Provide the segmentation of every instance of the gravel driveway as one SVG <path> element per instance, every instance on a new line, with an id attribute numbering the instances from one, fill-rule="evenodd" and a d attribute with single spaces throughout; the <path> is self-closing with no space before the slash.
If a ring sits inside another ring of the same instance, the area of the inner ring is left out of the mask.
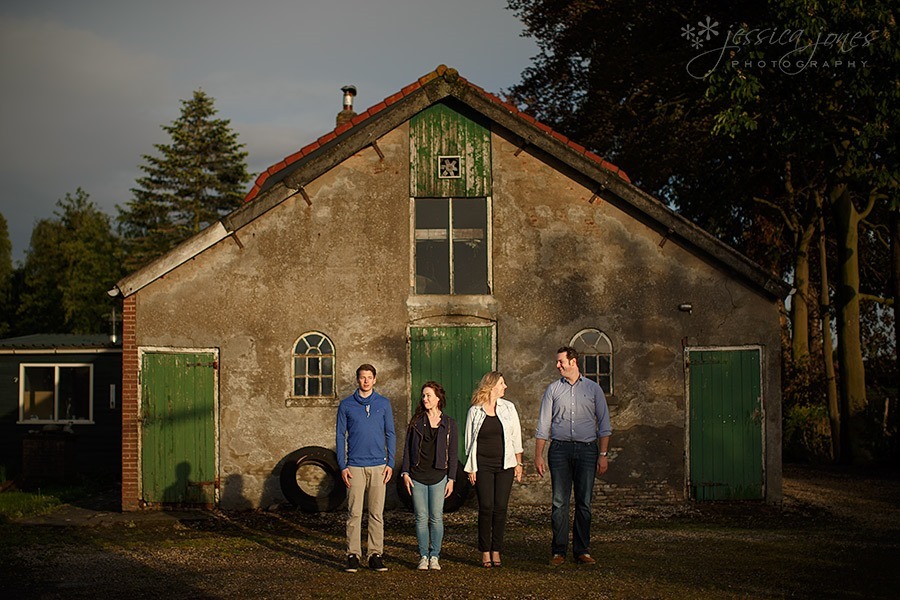
<path id="1" fill-rule="evenodd" d="M 412 514 L 398 510 L 386 513 L 386 573 L 344 573 L 343 514 L 335 513 L 312 515 L 289 509 L 235 513 L 118 513 L 108 498 L 97 498 L 80 506 L 66 506 L 49 516 L 0 525 L 0 595 L 4 598 L 166 598 L 649 598 L 898 598 L 900 587 L 900 477 L 898 473 L 785 466 L 785 502 L 780 508 L 757 503 L 688 503 L 647 508 L 595 509 L 592 553 L 600 563 L 593 568 L 567 563 L 558 568 L 549 567 L 549 506 L 524 506 L 511 509 L 503 569 L 481 569 L 474 544 L 476 511 L 471 505 L 445 517 L 445 537 L 441 572 L 418 572 Z"/>

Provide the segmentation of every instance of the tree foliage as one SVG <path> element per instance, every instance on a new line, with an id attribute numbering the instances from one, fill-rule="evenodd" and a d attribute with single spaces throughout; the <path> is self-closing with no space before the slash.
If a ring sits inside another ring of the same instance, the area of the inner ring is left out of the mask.
<path id="1" fill-rule="evenodd" d="M 859 417 L 866 403 L 860 334 L 884 328 L 860 327 L 860 320 L 884 312 L 860 310 L 860 298 L 885 293 L 889 280 L 898 281 L 897 267 L 889 270 L 883 240 L 899 227 L 883 212 L 891 203 L 897 207 L 900 46 L 896 38 L 896 4 L 888 0 L 776 0 L 722 4 L 695 0 L 676 4 L 611 1 L 509 0 L 509 6 L 526 24 L 526 34 L 536 39 L 541 52 L 507 96 L 521 108 L 625 168 L 635 182 L 778 275 L 793 277 L 797 292 L 792 299 L 791 373 L 809 363 L 810 341 L 823 334 L 811 325 L 819 316 L 813 277 L 824 279 L 826 265 L 810 265 L 823 211 L 827 211 L 832 280 L 837 315 L 841 393 L 846 412 Z M 803 380 L 814 381 L 814 374 L 803 373 Z"/>
<path id="2" fill-rule="evenodd" d="M 201 90 L 196 90 L 190 100 L 182 100 L 181 116 L 171 124 L 162 127 L 172 139 L 170 144 L 154 144 L 159 156 L 143 155 L 146 164 L 139 166 L 145 175 L 136 180 L 137 186 L 132 189 L 133 197 L 124 208 L 119 207 L 119 226 L 127 247 L 126 268 L 133 270 L 144 265 L 239 206 L 244 195 L 244 187 L 250 179 L 245 162 L 247 154 L 237 140 L 237 134 L 230 129 L 230 121 L 217 118 L 213 99 Z"/>
<path id="3" fill-rule="evenodd" d="M 12 248 L 8 230 L 8 223 L 4 215 L 0 212 L 0 338 L 7 336 L 11 328 L 13 313 L 12 287 L 13 279 Z"/>
<path id="4" fill-rule="evenodd" d="M 74 195 L 67 193 L 65 197 L 57 202 L 58 210 L 54 212 L 55 218 L 39 220 L 34 227 L 24 266 L 23 288 L 18 308 L 17 334 L 44 333 L 104 333 L 109 331 L 109 314 L 116 303 L 106 293 L 124 273 L 122 266 L 122 253 L 119 241 L 112 230 L 109 216 L 102 212 L 90 201 L 87 193 L 79 187 Z"/>

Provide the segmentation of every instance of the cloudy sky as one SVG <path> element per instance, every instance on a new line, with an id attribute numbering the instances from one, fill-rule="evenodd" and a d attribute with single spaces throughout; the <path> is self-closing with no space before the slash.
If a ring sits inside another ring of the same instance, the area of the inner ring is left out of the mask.
<path id="1" fill-rule="evenodd" d="M 52 217 L 57 200 L 81 187 L 100 208 L 112 216 L 129 200 L 145 154 L 154 154 L 153 144 L 171 141 L 160 127 L 178 118 L 182 102 L 200 87 L 215 99 L 220 118 L 228 119 L 249 153 L 248 166 L 253 176 L 330 130 L 341 107 L 341 87 L 352 83 L 360 90 L 354 105 L 359 113 L 443 64 L 458 69 L 463 77 L 497 94 L 515 84 L 538 51 L 534 41 L 521 36 L 523 26 L 502 0 L 152 0 L 2 0 L 0 8 L 0 210 L 9 223 L 14 262 L 23 260 L 35 220 Z"/>

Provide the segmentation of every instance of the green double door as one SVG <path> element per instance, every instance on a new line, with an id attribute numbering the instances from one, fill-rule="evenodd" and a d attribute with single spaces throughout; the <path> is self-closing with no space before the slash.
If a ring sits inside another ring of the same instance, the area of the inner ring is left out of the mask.
<path id="1" fill-rule="evenodd" d="M 489 326 L 445 326 L 441 327 L 410 327 L 411 406 L 413 412 L 421 399 L 421 386 L 428 381 L 436 381 L 445 388 L 447 400 L 445 412 L 457 421 L 459 434 L 459 459 L 465 462 L 464 435 L 464 426 L 472 395 L 482 376 L 493 369 L 493 328 Z"/>
<path id="2" fill-rule="evenodd" d="M 216 390 L 217 357 L 214 352 L 149 352 L 143 354 L 141 360 L 141 464 L 142 498 L 148 504 L 214 505 L 216 501 L 217 464 L 216 457 Z"/>
<path id="3" fill-rule="evenodd" d="M 688 350 L 689 388 L 689 485 L 691 497 L 697 500 L 763 499 L 765 491 L 762 420 L 763 414 L 761 387 L 760 349 L 740 349 Z"/>

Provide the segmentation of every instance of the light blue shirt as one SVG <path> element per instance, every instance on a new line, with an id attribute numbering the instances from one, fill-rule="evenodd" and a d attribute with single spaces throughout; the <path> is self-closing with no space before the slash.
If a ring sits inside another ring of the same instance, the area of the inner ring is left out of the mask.
<path id="1" fill-rule="evenodd" d="M 572 385 L 564 377 L 550 384 L 543 395 L 535 435 L 538 439 L 562 441 L 593 442 L 599 438 L 611 436 L 611 428 L 608 408 L 604 393 L 599 384 L 580 375 L 578 380 Z"/>

